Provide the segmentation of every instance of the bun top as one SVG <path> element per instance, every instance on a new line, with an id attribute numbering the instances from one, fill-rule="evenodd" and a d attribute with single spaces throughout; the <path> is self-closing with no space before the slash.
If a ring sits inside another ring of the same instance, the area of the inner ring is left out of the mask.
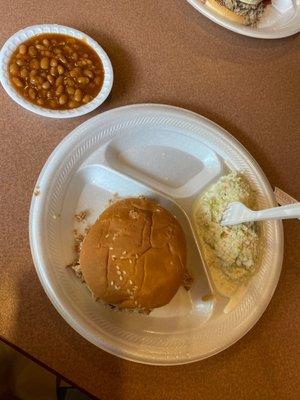
<path id="1" fill-rule="evenodd" d="M 96 297 L 109 304 L 116 306 L 121 309 L 138 309 L 147 312 L 156 307 L 161 307 L 169 302 L 189 275 L 186 268 L 186 244 L 183 230 L 175 217 L 153 200 L 142 198 L 129 198 L 115 203 L 105 210 L 88 232 L 83 242 L 80 257 L 80 264 L 85 281 Z"/>

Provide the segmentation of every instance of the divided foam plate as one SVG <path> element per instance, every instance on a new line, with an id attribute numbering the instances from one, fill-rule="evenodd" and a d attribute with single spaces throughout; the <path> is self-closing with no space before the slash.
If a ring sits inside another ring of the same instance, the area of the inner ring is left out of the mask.
<path id="1" fill-rule="evenodd" d="M 283 250 L 282 224 L 278 221 L 269 221 L 263 224 L 264 251 L 259 271 L 253 278 L 245 293 L 227 313 L 223 312 L 224 306 L 219 300 L 206 302 L 201 298 L 213 290 L 200 257 L 190 221 L 192 203 L 195 198 L 229 168 L 243 171 L 257 192 L 259 207 L 268 207 L 274 204 L 273 193 L 261 169 L 245 149 L 232 137 L 218 126 L 198 115 L 175 107 L 148 104 L 124 107 L 106 112 L 87 121 L 66 137 L 54 151 L 42 170 L 37 183 L 40 189 L 40 196 L 33 197 L 30 215 L 30 242 L 36 269 L 44 289 L 56 308 L 70 325 L 86 339 L 105 350 L 123 358 L 145 363 L 164 365 L 192 362 L 209 356 L 229 346 L 245 334 L 259 318 L 269 302 L 274 291 L 280 274 Z M 181 289 L 168 306 L 155 310 L 148 316 L 114 312 L 93 301 L 87 290 L 65 265 L 71 260 L 72 247 L 73 214 L 84 209 L 90 209 L 89 223 L 93 222 L 116 191 L 121 196 L 146 195 L 157 198 L 164 206 L 176 214 L 184 228 L 189 248 L 189 268 L 193 272 L 195 280 L 192 290 L 188 293 Z"/>

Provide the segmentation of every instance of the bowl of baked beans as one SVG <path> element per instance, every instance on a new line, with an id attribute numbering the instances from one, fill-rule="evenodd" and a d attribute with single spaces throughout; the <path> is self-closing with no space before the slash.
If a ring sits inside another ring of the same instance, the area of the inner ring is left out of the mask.
<path id="1" fill-rule="evenodd" d="M 16 33 L 6 41 L 0 52 L 0 80 L 5 90 L 13 100 L 26 109 L 40 115 L 55 118 L 73 118 L 91 112 L 105 101 L 111 90 L 113 82 L 113 70 L 108 55 L 98 43 L 86 34 L 75 29 L 55 24 L 45 24 L 28 27 Z"/>

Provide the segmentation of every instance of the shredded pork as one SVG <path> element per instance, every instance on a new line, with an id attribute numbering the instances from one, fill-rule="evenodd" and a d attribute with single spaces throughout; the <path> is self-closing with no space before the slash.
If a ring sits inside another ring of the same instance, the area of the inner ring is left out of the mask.
<path id="1" fill-rule="evenodd" d="M 248 4 L 238 0 L 217 0 L 220 4 L 228 9 L 233 12 L 244 17 L 245 19 L 245 24 L 248 25 L 252 26 L 256 26 L 260 19 L 264 11 L 264 2 L 262 1 L 258 4 Z"/>

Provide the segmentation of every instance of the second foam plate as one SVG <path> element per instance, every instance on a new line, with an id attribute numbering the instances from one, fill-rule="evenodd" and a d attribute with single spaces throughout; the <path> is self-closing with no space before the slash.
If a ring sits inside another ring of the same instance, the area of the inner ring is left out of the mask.
<path id="1" fill-rule="evenodd" d="M 257 38 L 268 39 L 274 39 L 286 37 L 296 34 L 300 31 L 300 5 L 299 0 L 281 0 L 265 1 L 266 6 L 263 12 L 263 14 L 256 26 L 247 26 L 236 21 L 241 18 L 227 10 L 224 6 L 220 6 L 218 1 L 212 0 L 187 0 L 194 8 L 214 22 L 230 30 L 243 35 Z M 231 1 L 233 2 L 227 2 L 233 7 L 237 7 L 237 1 Z M 243 7 L 248 6 L 246 0 Z M 248 14 L 253 16 L 253 10 Z M 239 3 L 243 6 L 243 1 Z M 230 13 L 232 17 L 230 19 Z"/>

